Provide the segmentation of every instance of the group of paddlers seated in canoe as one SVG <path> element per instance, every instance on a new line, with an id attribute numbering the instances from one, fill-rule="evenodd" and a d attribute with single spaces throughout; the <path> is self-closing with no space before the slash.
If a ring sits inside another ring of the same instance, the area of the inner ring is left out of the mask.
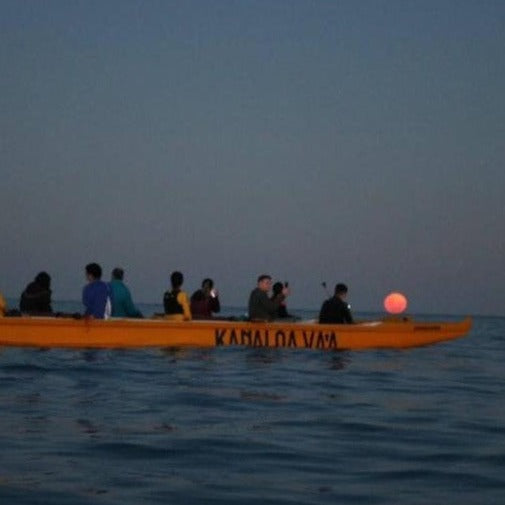
<path id="1" fill-rule="evenodd" d="M 117 267 L 112 270 L 111 281 L 107 283 L 102 280 L 102 268 L 96 263 L 91 263 L 85 266 L 85 274 L 87 282 L 82 291 L 82 302 L 85 308 L 84 317 L 97 319 L 120 318 L 143 318 L 142 312 L 133 303 L 130 291 L 124 282 L 124 269 Z M 214 319 L 221 309 L 218 292 L 214 288 L 214 281 L 209 278 L 204 279 L 200 288 L 189 297 L 182 288 L 184 280 L 183 274 L 177 270 L 170 275 L 171 288 L 164 293 L 163 298 L 164 313 L 153 316 L 176 321 L 187 321 L 193 319 Z M 262 274 L 257 278 L 257 285 L 250 293 L 248 305 L 248 319 L 254 321 L 295 320 L 299 318 L 288 313 L 286 306 L 286 298 L 291 294 L 287 283 L 276 282 L 273 286 L 271 275 Z M 40 272 L 22 293 L 19 304 L 19 310 L 15 309 L 8 310 L 5 300 L 0 293 L 0 316 L 15 316 L 26 315 L 37 316 L 66 315 L 53 312 L 51 297 L 51 278 L 47 272 Z M 323 302 L 319 315 L 319 322 L 326 324 L 352 324 L 354 321 L 346 298 L 348 289 L 345 284 L 339 283 L 335 287 L 334 295 Z"/>

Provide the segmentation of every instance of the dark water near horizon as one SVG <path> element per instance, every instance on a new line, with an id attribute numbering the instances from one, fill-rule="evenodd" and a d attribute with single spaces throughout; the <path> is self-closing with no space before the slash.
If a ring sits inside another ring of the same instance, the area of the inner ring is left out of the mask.
<path id="1" fill-rule="evenodd" d="M 6 348 L 0 350 L 0 505 L 40 504 L 348 504 L 503 504 L 505 500 L 505 318 L 476 317 L 470 336 L 451 342 L 405 351 L 327 352 L 305 350 L 225 348 L 201 350 L 46 350 Z"/>

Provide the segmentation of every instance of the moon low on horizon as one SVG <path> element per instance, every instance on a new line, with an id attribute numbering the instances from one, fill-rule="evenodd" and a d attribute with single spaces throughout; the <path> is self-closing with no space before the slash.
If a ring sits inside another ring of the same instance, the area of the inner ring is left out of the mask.
<path id="1" fill-rule="evenodd" d="M 173 270 L 184 271 L 186 291 L 197 289 L 204 277 L 213 277 L 224 305 L 244 307 L 260 273 L 290 284 L 289 308 L 318 308 L 336 282 L 346 282 L 354 311 L 382 311 L 384 297 L 394 290 L 406 295 L 411 313 L 505 315 L 505 197 L 505 102 L 502 95 L 505 88 L 505 2 L 307 1 L 126 1 L 48 2 L 4 0 L 0 4 L 0 234 L 2 239 L 0 293 L 15 299 L 41 269 L 51 273 L 54 299 L 80 299 L 86 263 L 99 262 L 107 276 L 116 265 L 125 268 L 125 278 L 137 302 L 160 302 Z"/>

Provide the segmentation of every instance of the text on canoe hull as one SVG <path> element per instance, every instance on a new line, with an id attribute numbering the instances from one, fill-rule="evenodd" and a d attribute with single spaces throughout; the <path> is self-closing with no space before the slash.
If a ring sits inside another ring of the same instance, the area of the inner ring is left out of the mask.
<path id="1" fill-rule="evenodd" d="M 288 331 L 278 330 L 274 331 L 257 329 L 255 330 L 233 329 L 215 329 L 215 346 L 224 346 L 239 345 L 255 347 L 282 347 L 324 349 L 337 349 L 337 338 L 334 332 L 312 331 L 296 331 L 292 330 Z"/>

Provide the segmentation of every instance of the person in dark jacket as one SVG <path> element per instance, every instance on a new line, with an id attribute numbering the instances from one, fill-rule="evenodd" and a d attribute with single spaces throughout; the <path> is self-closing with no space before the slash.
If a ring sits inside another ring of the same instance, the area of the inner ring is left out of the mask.
<path id="1" fill-rule="evenodd" d="M 213 279 L 207 278 L 202 281 L 202 287 L 193 293 L 190 299 L 190 306 L 192 317 L 195 319 L 212 319 L 212 313 L 220 313 L 220 303 L 218 294 L 214 287 Z"/>
<path id="2" fill-rule="evenodd" d="M 347 285 L 340 283 L 338 283 L 335 288 L 334 296 L 326 300 L 322 305 L 319 316 L 319 323 L 326 324 L 353 324 L 354 322 L 349 305 L 346 301 L 348 290 Z"/>
<path id="3" fill-rule="evenodd" d="M 251 321 L 270 321 L 276 318 L 277 311 L 280 305 L 289 294 L 289 290 L 287 287 L 283 287 L 282 292 L 277 296 L 275 300 L 271 300 L 268 294 L 271 288 L 272 284 L 271 276 L 264 274 L 258 277 L 257 286 L 251 293 L 249 298 L 248 309 L 249 317 Z"/>
<path id="4" fill-rule="evenodd" d="M 21 296 L 19 307 L 21 312 L 27 314 L 36 315 L 51 314 L 52 312 L 51 299 L 51 288 L 50 290 L 51 278 L 46 272 L 40 272 L 31 283 L 28 284 Z"/>
<path id="5" fill-rule="evenodd" d="M 294 319 L 295 317 L 288 313 L 286 305 L 285 298 L 282 294 L 285 286 L 282 282 L 276 282 L 273 286 L 271 300 L 275 301 L 282 296 L 282 300 L 276 311 L 275 318 L 281 319 L 290 318 Z"/>

